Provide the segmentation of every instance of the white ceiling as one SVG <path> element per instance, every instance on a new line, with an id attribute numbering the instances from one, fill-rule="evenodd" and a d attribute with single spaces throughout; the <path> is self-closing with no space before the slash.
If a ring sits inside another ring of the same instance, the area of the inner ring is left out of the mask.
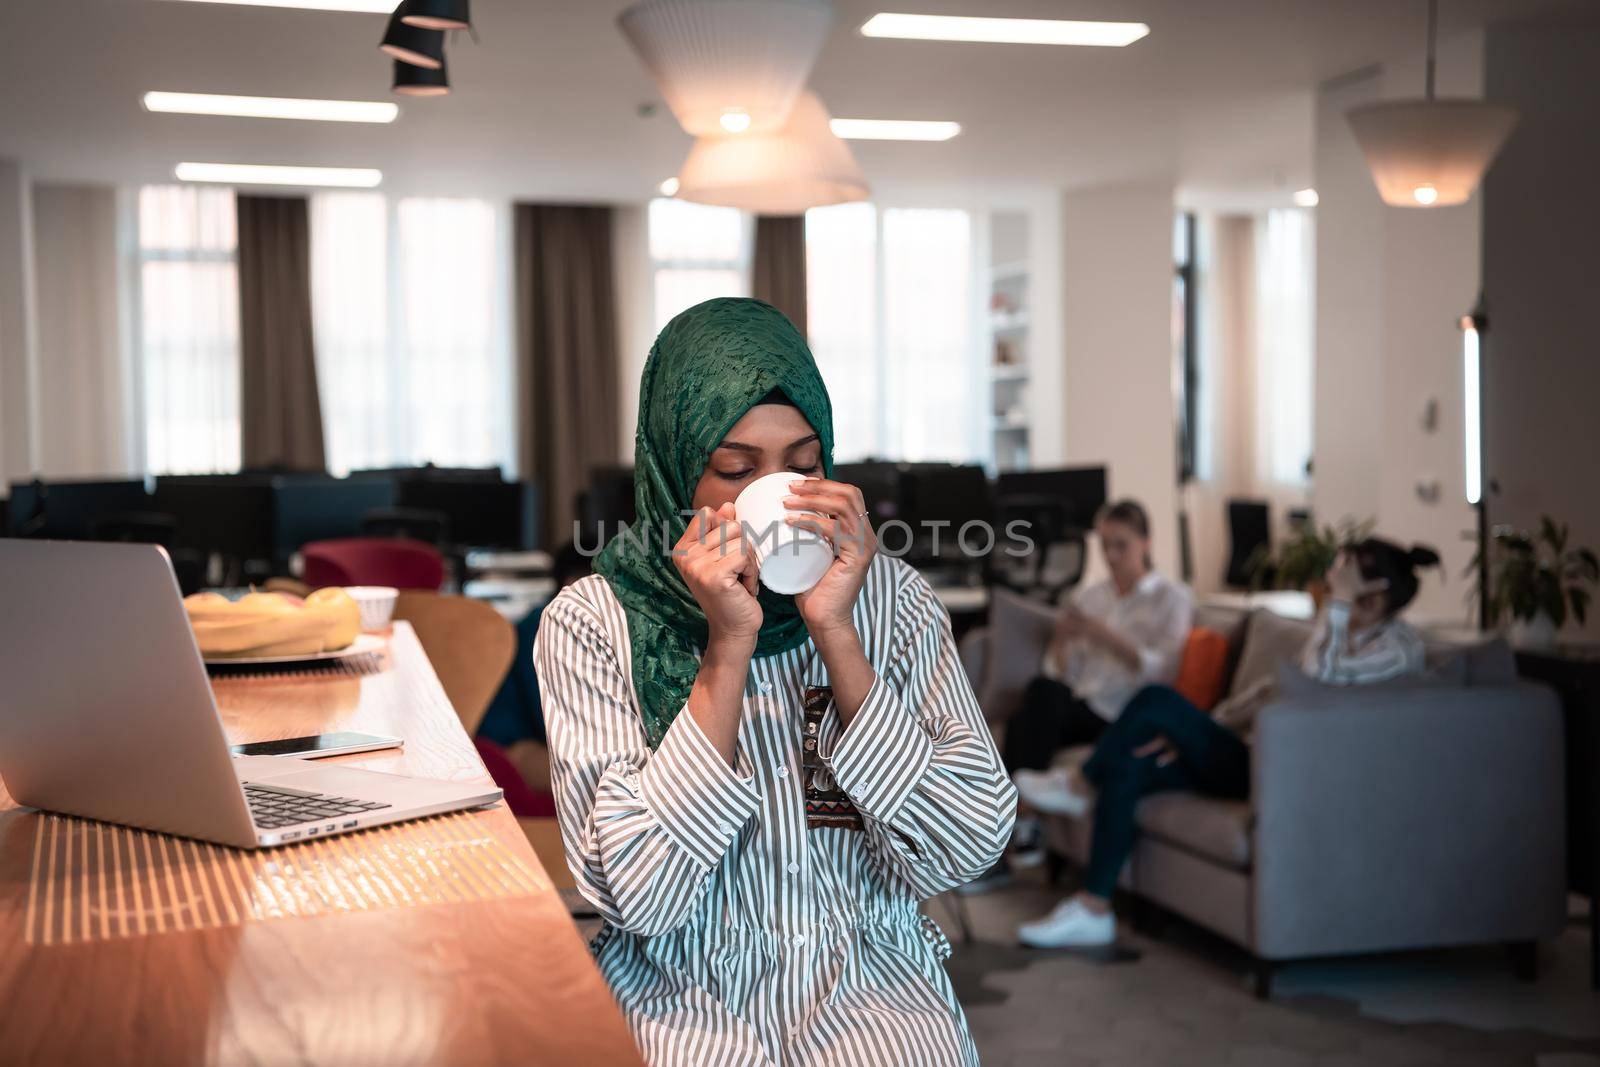
<path id="1" fill-rule="evenodd" d="M 479 44 L 460 34 L 450 47 L 451 97 L 402 101 L 399 122 L 375 126 L 164 115 L 143 112 L 139 95 L 156 90 L 387 100 L 390 66 L 376 48 L 385 17 L 158 0 L 0 0 L 0 156 L 16 158 L 37 178 L 124 182 L 168 180 L 178 160 L 380 166 L 388 188 L 431 193 L 606 200 L 642 199 L 681 162 L 689 144 L 612 23 L 626 0 L 474 0 Z M 1319 81 L 1420 47 L 1424 0 L 840 0 L 835 27 L 811 82 L 836 116 L 955 119 L 966 128 L 958 139 L 936 144 L 855 143 L 870 181 L 905 198 L 1169 177 L 1203 194 L 1224 196 L 1305 185 L 1309 168 L 1311 92 Z M 884 8 L 925 12 L 1146 21 L 1152 34 L 1124 50 L 864 39 L 855 31 L 873 12 Z M 1584 0 L 1443 0 L 1440 33 L 1446 37 L 1498 19 L 1559 17 L 1585 7 Z M 658 104 L 654 117 L 640 117 L 640 104 Z"/>

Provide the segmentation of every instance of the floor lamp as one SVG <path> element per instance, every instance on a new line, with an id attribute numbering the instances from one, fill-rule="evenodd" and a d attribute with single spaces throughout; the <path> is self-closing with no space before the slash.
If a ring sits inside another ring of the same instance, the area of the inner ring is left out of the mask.
<path id="1" fill-rule="evenodd" d="M 1466 500 L 1476 510 L 1479 629 L 1485 631 L 1489 630 L 1490 530 L 1485 493 L 1483 431 L 1483 349 L 1488 327 L 1487 303 L 1481 292 L 1471 312 L 1460 319 L 1462 338 L 1464 457 L 1464 484 Z"/>

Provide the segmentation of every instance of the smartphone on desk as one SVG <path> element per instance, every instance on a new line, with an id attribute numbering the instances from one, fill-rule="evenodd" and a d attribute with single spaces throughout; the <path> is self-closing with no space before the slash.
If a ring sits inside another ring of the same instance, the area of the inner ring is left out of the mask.
<path id="1" fill-rule="evenodd" d="M 313 759 L 403 747 L 403 739 L 355 732 L 336 732 L 310 736 L 245 743 L 229 746 L 234 756 L 285 756 L 304 759 Z"/>

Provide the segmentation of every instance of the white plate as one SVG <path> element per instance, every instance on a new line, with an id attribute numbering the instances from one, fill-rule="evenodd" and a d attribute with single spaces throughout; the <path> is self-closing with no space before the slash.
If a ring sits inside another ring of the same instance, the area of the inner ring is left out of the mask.
<path id="1" fill-rule="evenodd" d="M 363 633 L 358 635 L 352 644 L 341 650 L 273 656 L 204 656 L 204 663 L 213 666 L 236 665 L 265 665 L 340 660 L 382 651 L 386 644 L 382 637 L 372 634 Z"/>

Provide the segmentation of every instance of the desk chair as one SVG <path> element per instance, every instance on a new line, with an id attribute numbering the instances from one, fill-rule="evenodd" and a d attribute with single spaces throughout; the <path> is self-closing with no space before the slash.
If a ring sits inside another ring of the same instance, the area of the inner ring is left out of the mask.
<path id="1" fill-rule="evenodd" d="M 445 577 L 443 557 L 436 547 L 418 541 L 395 538 L 344 538 L 307 543 L 302 549 L 304 568 L 301 578 L 313 589 L 328 586 L 370 585 L 437 592 Z"/>
<path id="2" fill-rule="evenodd" d="M 401 538 L 419 541 L 442 548 L 450 543 L 450 524 L 448 515 L 438 510 L 421 508 L 388 507 L 369 510 L 362 516 L 361 529 L 363 537 L 378 538 Z"/>
<path id="3" fill-rule="evenodd" d="M 493 697 L 509 672 L 516 647 L 516 637 L 512 625 L 487 603 L 465 597 L 418 591 L 404 591 L 399 594 L 393 618 L 410 622 L 468 736 L 475 734 Z"/>

